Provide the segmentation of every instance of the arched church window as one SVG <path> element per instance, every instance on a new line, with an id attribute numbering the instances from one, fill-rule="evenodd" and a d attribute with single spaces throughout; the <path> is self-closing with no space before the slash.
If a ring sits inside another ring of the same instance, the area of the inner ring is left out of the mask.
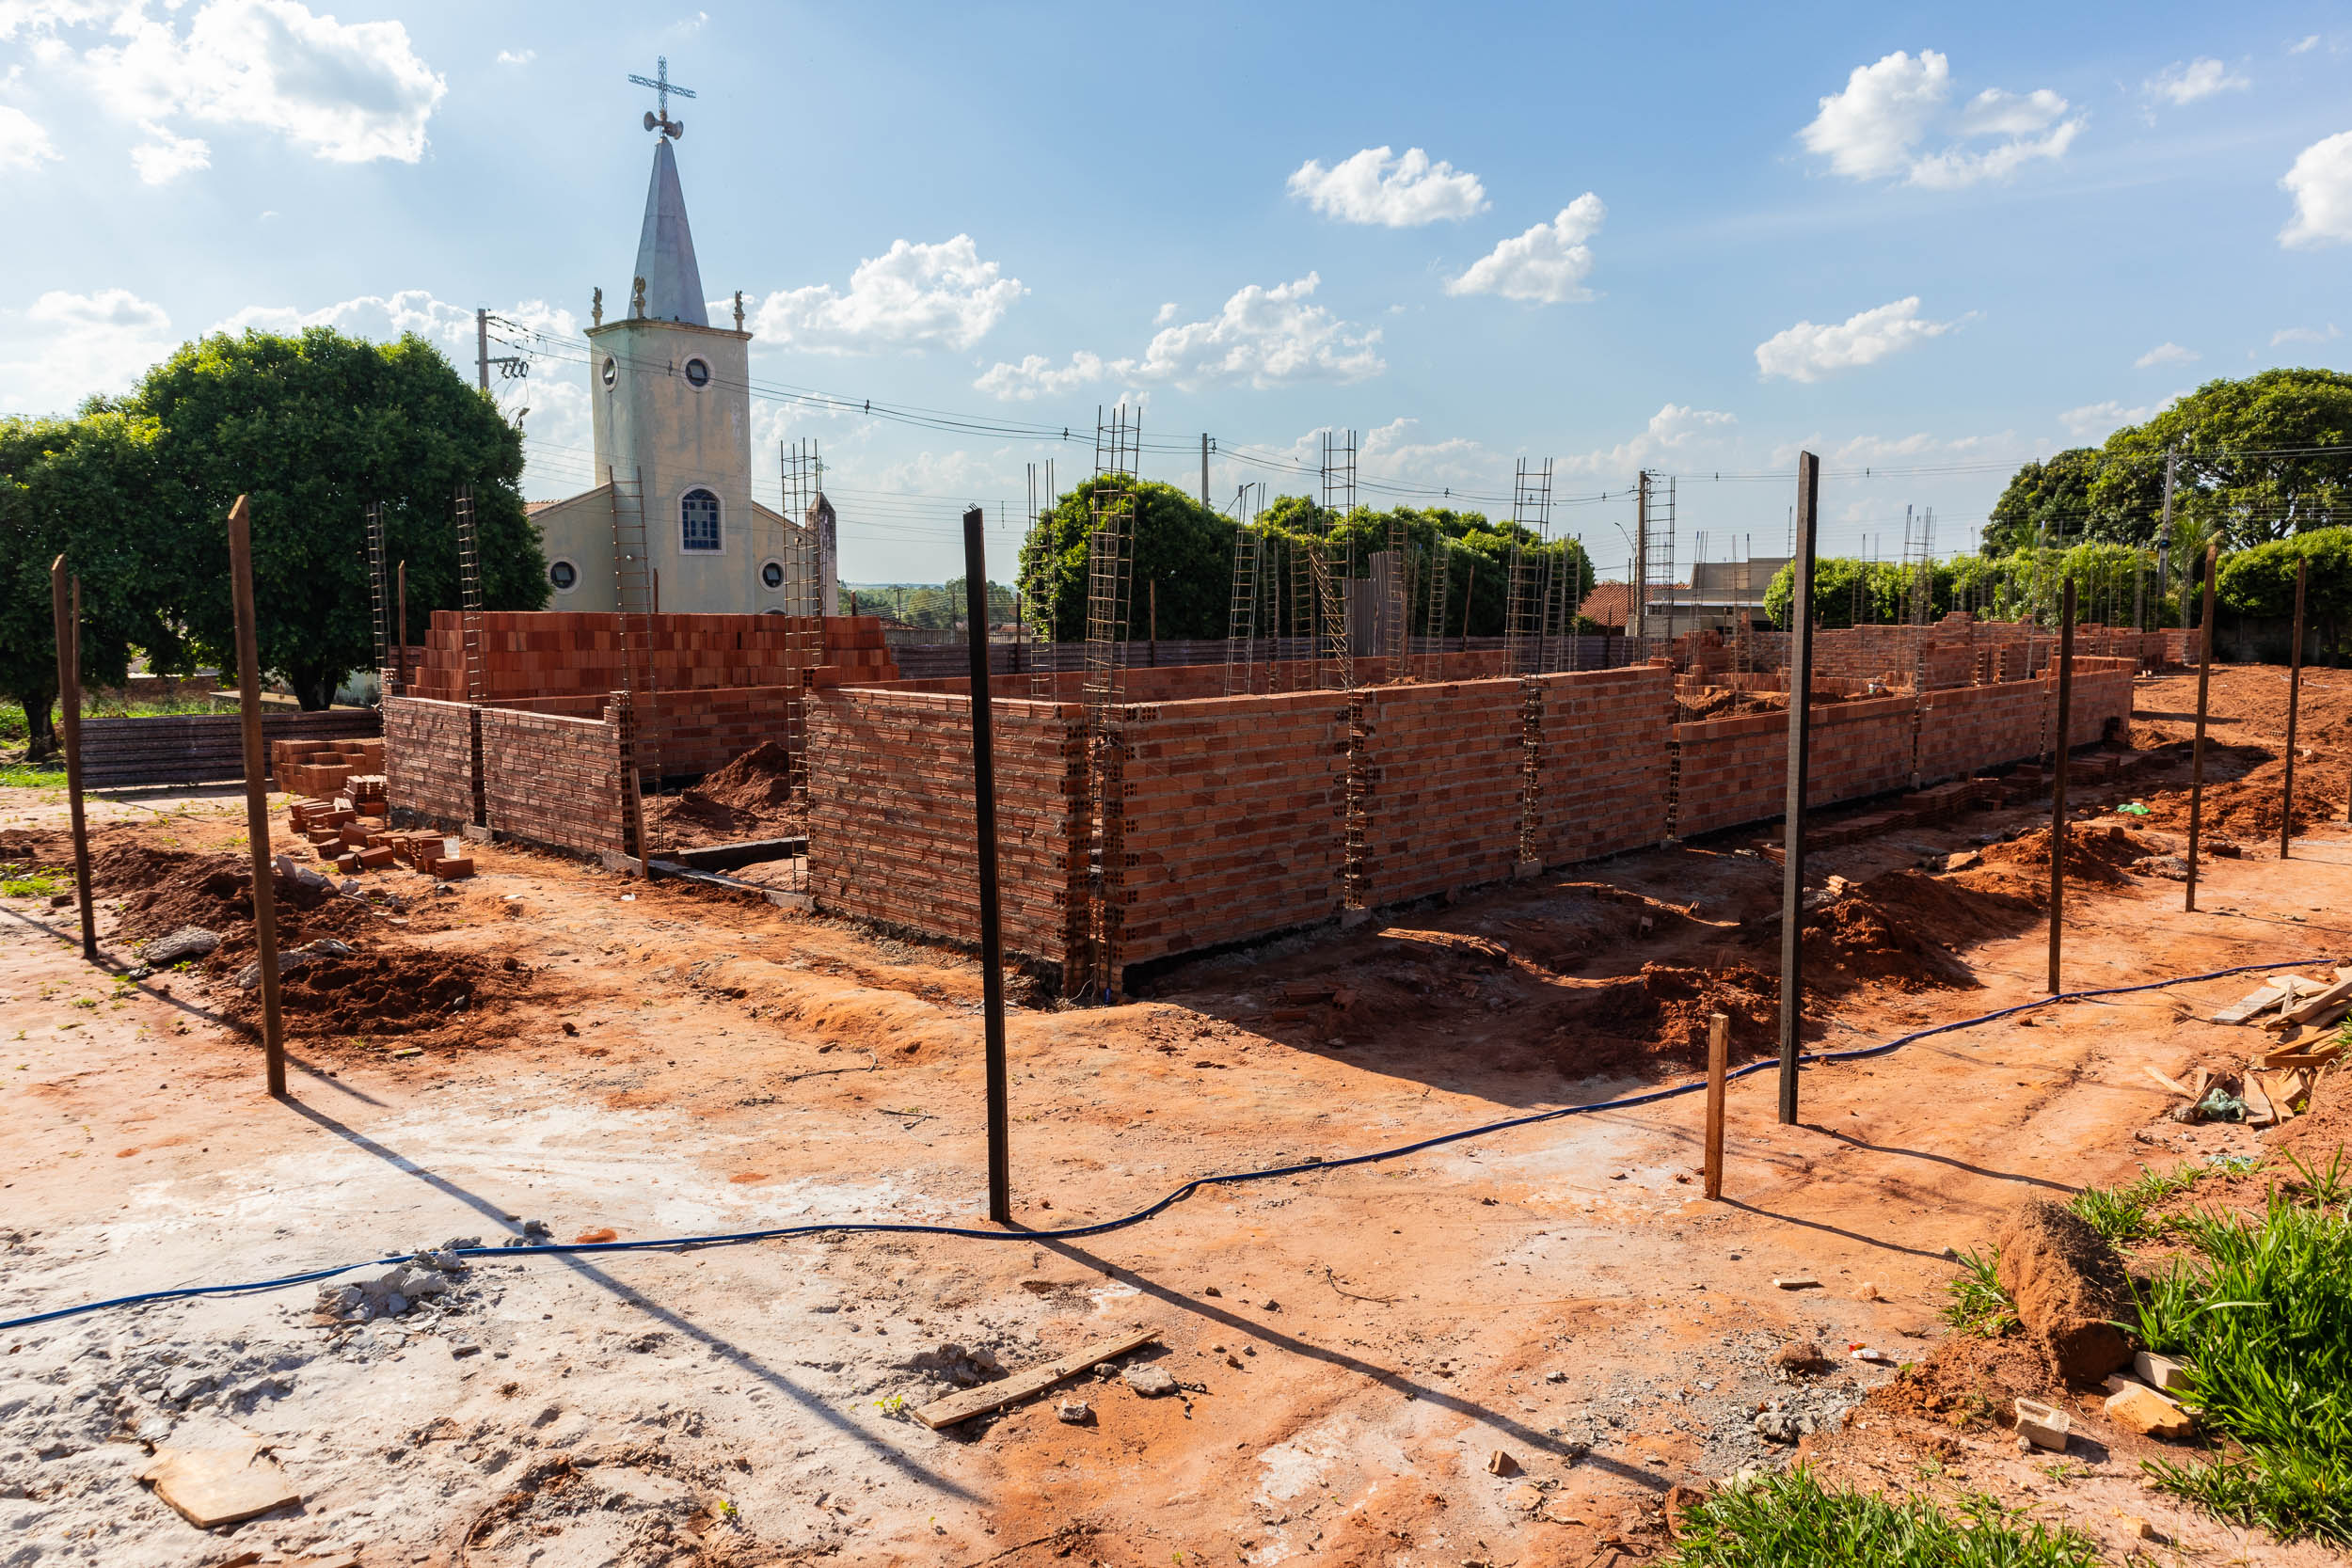
<path id="1" fill-rule="evenodd" d="M 711 374 L 707 362 L 698 356 L 687 360 L 684 367 L 685 376 L 690 385 L 697 389 L 705 388 L 710 382 Z"/>
<path id="2" fill-rule="evenodd" d="M 709 489 L 698 487 L 685 493 L 680 501 L 681 526 L 681 549 L 688 551 L 716 551 L 722 548 L 720 499 Z"/>
<path id="3" fill-rule="evenodd" d="M 600 372 L 602 383 L 609 390 L 617 385 L 617 363 L 614 357 L 608 356 L 603 362 Z"/>
<path id="4" fill-rule="evenodd" d="M 760 571 L 761 579 L 766 588 L 771 591 L 780 590 L 786 579 L 786 571 L 781 562 L 771 559 L 762 563 Z"/>
<path id="5" fill-rule="evenodd" d="M 569 592 L 577 586 L 579 579 L 578 568 L 571 561 L 559 559 L 549 563 L 548 578 L 552 586 L 559 592 Z"/>

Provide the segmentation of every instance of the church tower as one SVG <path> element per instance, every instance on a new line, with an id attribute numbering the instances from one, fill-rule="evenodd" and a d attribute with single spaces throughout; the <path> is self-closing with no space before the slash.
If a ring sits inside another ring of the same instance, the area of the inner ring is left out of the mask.
<path id="1" fill-rule="evenodd" d="M 669 93 L 691 94 L 666 82 L 666 59 L 658 86 L 662 94 L 660 113 L 644 117 L 658 135 L 625 313 L 609 321 L 600 306 L 588 331 L 596 490 L 531 511 L 541 530 L 554 610 L 644 609 L 635 596 L 624 607 L 614 547 L 616 513 L 622 537 L 634 541 L 641 509 L 647 584 L 656 608 L 664 612 L 750 612 L 784 607 L 784 526 L 779 515 L 752 501 L 748 343 L 739 293 L 733 330 L 710 325 L 674 146 L 684 128 L 666 115 Z"/>

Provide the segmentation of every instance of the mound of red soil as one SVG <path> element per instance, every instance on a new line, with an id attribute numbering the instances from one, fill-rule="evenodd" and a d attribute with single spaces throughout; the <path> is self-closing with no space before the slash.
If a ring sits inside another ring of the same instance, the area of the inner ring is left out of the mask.
<path id="1" fill-rule="evenodd" d="M 2073 824 L 2068 831 L 2065 871 L 2070 884 L 2123 888 L 2132 884 L 2130 866 L 2140 860 L 2171 853 L 2171 844 L 2115 824 Z M 2051 858 L 2049 831 L 2045 828 L 1983 849 L 1980 866 L 1959 874 L 1957 879 L 1969 888 L 2029 901 L 2037 910 L 2046 906 Z"/>
<path id="2" fill-rule="evenodd" d="M 788 752 L 775 742 L 763 742 L 706 777 L 689 793 L 736 810 L 756 814 L 770 814 L 789 803 Z"/>
<path id="3" fill-rule="evenodd" d="M 1914 931 L 1935 931 L 1947 946 L 2012 935 L 2041 921 L 2041 906 L 2028 897 L 1995 887 L 1972 886 L 1963 877 L 1930 875 L 1905 868 L 1880 875 L 1864 885 L 1868 900 Z"/>
<path id="4" fill-rule="evenodd" d="M 1687 1065 L 1705 1064 L 1709 1016 L 1719 1011 L 1729 1017 L 1731 1052 L 1736 1060 L 1776 1048 L 1778 1025 L 1778 978 L 1752 965 L 1739 964 L 1714 970 L 1652 964 L 1636 974 L 1592 987 L 1568 1006 L 1552 1040 L 1581 1071 L 1654 1057 Z"/>
<path id="5" fill-rule="evenodd" d="M 1864 1403 L 1880 1409 L 1939 1419 L 1963 1431 L 2009 1425 L 2014 1398 L 2046 1396 L 2055 1381 L 2045 1356 L 2035 1342 L 2013 1329 L 2006 1337 L 1989 1339 L 1976 1334 L 1953 1334 L 1939 1341 L 1921 1362 L 1903 1368 L 1892 1381 L 1870 1392 Z"/>
<path id="6" fill-rule="evenodd" d="M 1851 894 L 1818 908 L 1804 918 L 1802 939 L 1808 980 L 1834 974 L 1849 982 L 1880 981 L 1905 991 L 1949 988 L 1975 988 L 1981 984 L 1956 957 L 1921 934 L 1915 920 L 1874 897 L 1875 881 L 1862 894 Z"/>
<path id="7" fill-rule="evenodd" d="M 122 843 L 93 855 L 93 886 L 121 900 L 120 930 L 126 937 L 143 941 L 190 925 L 220 933 L 224 945 L 205 966 L 210 969 L 249 961 L 253 946 L 252 869 L 246 857 L 230 854 L 196 854 Z M 367 911 L 326 889 L 306 886 L 281 875 L 273 878 L 280 946 L 294 946 L 325 935 L 343 936 L 366 929 L 373 919 Z"/>
<path id="8" fill-rule="evenodd" d="M 2121 1258 L 2087 1222 L 2050 1199 L 2027 1199 L 2010 1214 L 1995 1233 L 1998 1282 L 2011 1298 L 2027 1336 L 2046 1351 L 2055 1369 L 2070 1383 L 2092 1386 L 2130 1358 L 2131 1349 L 2115 1322 L 2130 1319 L 2133 1294 Z"/>
<path id="9" fill-rule="evenodd" d="M 471 957 L 452 956 L 385 944 L 380 939 L 365 942 L 353 957 L 314 958 L 285 974 L 280 987 L 282 1017 L 289 1034 L 325 1036 L 395 1036 L 430 1033 L 505 1001 L 521 974 Z M 230 993 L 228 1006 L 230 1013 L 249 1021 L 260 1018 L 259 990 Z"/>
<path id="10" fill-rule="evenodd" d="M 2261 767 L 2240 779 L 2207 783 L 2202 797 L 2201 831 L 2218 835 L 2259 842 L 2277 838 L 2284 814 L 2283 762 Z M 2296 770 L 2295 832 L 2299 835 L 2323 823 L 2342 820 L 2348 771 L 2338 766 L 2302 761 Z M 2172 789 L 2145 797 L 2150 812 L 2144 822 L 2185 832 L 2190 819 L 2190 791 Z"/>
<path id="11" fill-rule="evenodd" d="M 722 844 L 755 838 L 786 836 L 804 829 L 804 812 L 792 803 L 787 752 L 775 742 L 765 742 L 739 755 L 680 795 L 644 802 L 648 824 L 657 847 L 683 847 Z"/>

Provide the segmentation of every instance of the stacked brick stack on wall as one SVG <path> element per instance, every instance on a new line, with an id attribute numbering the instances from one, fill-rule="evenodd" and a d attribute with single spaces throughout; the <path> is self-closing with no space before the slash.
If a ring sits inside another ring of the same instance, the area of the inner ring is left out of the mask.
<path id="1" fill-rule="evenodd" d="M 1516 861 L 1524 798 L 1522 706 L 1528 693 L 1521 679 L 1374 688 L 1361 692 L 1365 731 L 1365 903 L 1374 908 L 1501 879 L 1510 875 Z"/>
<path id="2" fill-rule="evenodd" d="M 809 735 L 809 891 L 829 911 L 970 943 L 979 939 L 969 700 L 961 695 L 851 689 L 818 690 L 811 702 Z M 1003 932 L 1008 950 L 1052 967 L 1071 959 L 1073 915 L 1082 918 L 1088 858 L 1081 839 L 1086 772 L 1081 710 L 1065 705 L 1006 701 L 993 705 Z"/>
<path id="3" fill-rule="evenodd" d="M 344 740 L 275 740 L 268 742 L 270 775 L 278 789 L 307 797 L 330 798 L 339 793 L 352 774 L 381 774 L 385 769 L 385 742 L 380 737 Z"/>
<path id="4" fill-rule="evenodd" d="M 1548 865 L 1565 864 L 1656 844 L 1668 836 L 1669 743 L 1673 723 L 1672 670 L 1662 662 L 1642 666 L 1535 677 L 1543 695 L 1537 841 L 1537 856 Z"/>
<path id="5" fill-rule="evenodd" d="M 482 700 L 598 693 L 624 688 L 623 616 L 608 612 L 485 612 L 482 617 Z M 763 615 L 675 614 L 628 618 L 632 626 L 650 626 L 648 660 L 655 690 L 786 684 L 787 637 L 809 630 L 807 619 Z M 846 684 L 895 679 L 898 673 L 876 616 L 824 618 L 825 660 Z M 424 645 L 425 662 L 408 695 L 462 702 L 467 694 L 460 612 L 437 610 Z"/>
<path id="6" fill-rule="evenodd" d="M 1134 706 L 1123 716 L 1121 732 L 1130 753 L 1123 768 L 1126 866 L 1120 868 L 1124 914 L 1123 962 L 1135 963 L 1265 935 L 1326 919 L 1339 907 L 1341 892 L 1346 696 L 1331 690 Z"/>

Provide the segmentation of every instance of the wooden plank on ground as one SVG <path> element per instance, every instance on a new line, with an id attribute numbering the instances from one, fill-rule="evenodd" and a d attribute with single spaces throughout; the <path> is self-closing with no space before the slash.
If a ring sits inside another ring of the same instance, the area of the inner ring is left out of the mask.
<path id="1" fill-rule="evenodd" d="M 2194 1099 L 2191 1090 L 2185 1085 L 2168 1076 L 2153 1067 L 2144 1065 L 2144 1071 L 2160 1085 L 2171 1092 L 2185 1098 Z"/>
<path id="2" fill-rule="evenodd" d="M 1134 1351 L 1156 1339 L 1157 1330 L 1144 1329 L 1097 1342 L 1045 1364 L 1011 1375 L 997 1382 L 951 1394 L 914 1410 L 915 1418 L 936 1431 L 1001 1408 L 1041 1392 L 1061 1380 Z"/>
<path id="3" fill-rule="evenodd" d="M 2211 1015 L 2210 1022 L 2222 1024 L 2241 1024 L 2266 1009 L 2281 1002 L 2289 993 L 2289 988 L 2272 982 Z"/>
<path id="4" fill-rule="evenodd" d="M 2279 1118 L 2257 1073 L 2249 1072 L 2244 1079 L 2242 1098 L 2247 1107 L 2246 1124 L 2250 1128 L 2259 1129 L 2273 1125 Z"/>

